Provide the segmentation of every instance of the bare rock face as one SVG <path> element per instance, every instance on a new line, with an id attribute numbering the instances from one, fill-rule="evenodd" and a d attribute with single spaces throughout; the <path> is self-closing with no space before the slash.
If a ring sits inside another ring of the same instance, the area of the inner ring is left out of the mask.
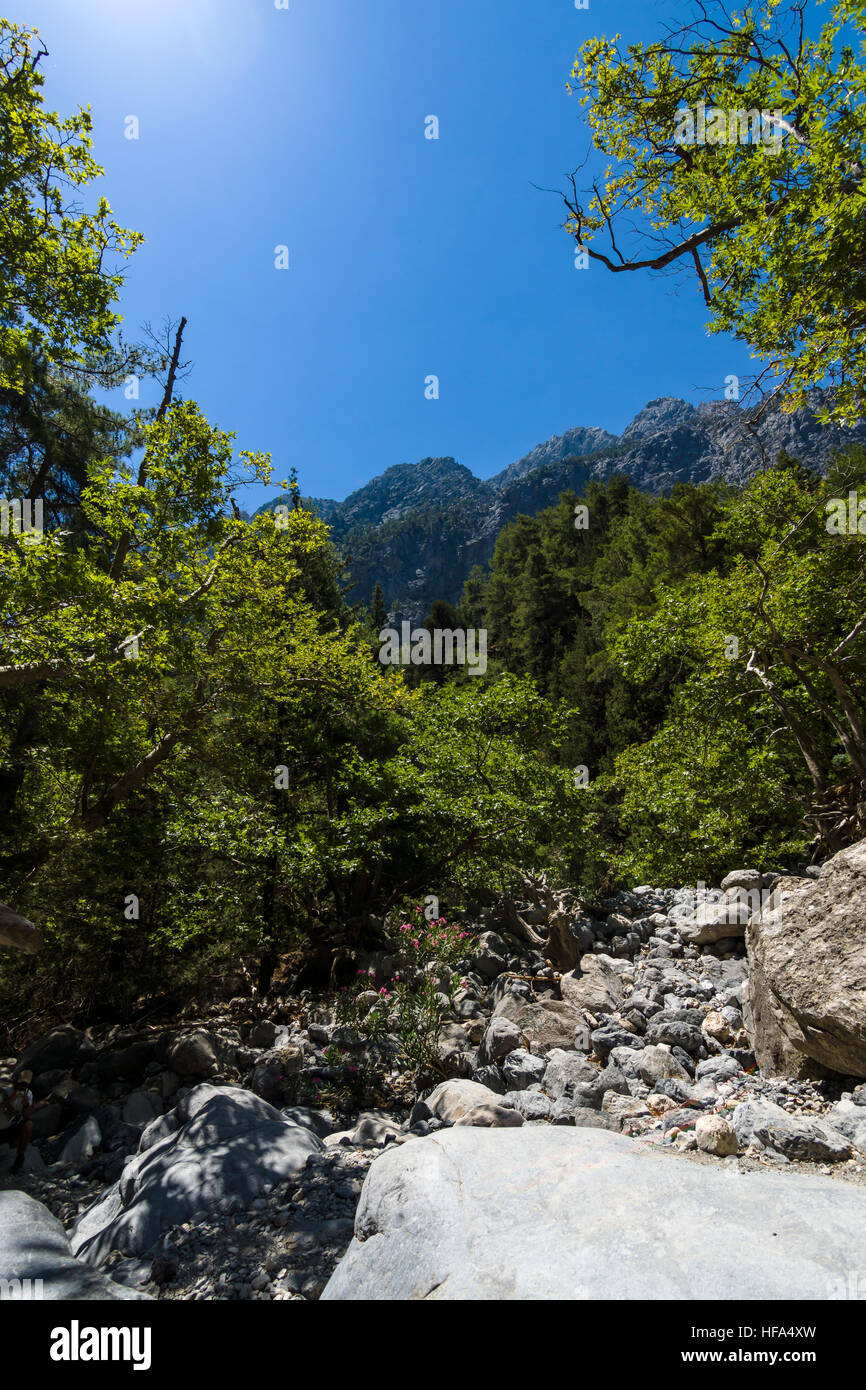
<path id="1" fill-rule="evenodd" d="M 472 1125 L 450 1129 L 402 1146 L 390 1146 L 368 1171 L 355 1220 L 355 1238 L 324 1291 L 323 1301 L 531 1301 L 702 1300 L 812 1300 L 839 1297 L 851 1270 L 858 1270 L 866 1237 L 866 1208 L 861 1191 L 849 1184 L 800 1173 L 742 1172 L 735 1179 L 719 1164 L 691 1163 L 672 1154 L 651 1153 L 628 1137 L 598 1127 L 617 1120 L 591 1111 L 591 1129 L 582 1114 L 575 1126 L 548 1125 L 494 1130 Z"/>
<path id="2" fill-rule="evenodd" d="M 840 852 L 824 865 L 818 879 L 785 879 L 761 912 L 752 918 L 747 934 L 750 975 L 744 995 L 744 1016 L 759 1066 L 771 1074 L 811 1076 L 833 1073 L 866 1078 L 866 840 Z"/>

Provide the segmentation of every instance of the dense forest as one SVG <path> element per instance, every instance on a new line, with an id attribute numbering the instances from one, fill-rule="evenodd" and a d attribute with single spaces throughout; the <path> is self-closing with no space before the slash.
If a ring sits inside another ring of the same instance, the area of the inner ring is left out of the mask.
<path id="1" fill-rule="evenodd" d="M 182 394 L 184 319 L 138 344 L 119 337 L 123 267 L 141 239 L 117 223 L 103 198 L 83 213 L 78 203 L 98 174 L 86 111 L 62 118 L 44 108 L 39 37 L 7 21 L 0 26 L 0 263 L 0 493 L 26 515 L 40 502 L 42 527 L 3 526 L 0 559 L 0 897 L 41 931 L 39 956 L 2 953 L 0 1010 L 10 1033 L 33 1018 L 114 1016 L 242 969 L 266 992 L 277 969 L 300 983 L 327 983 L 340 950 L 376 934 L 390 911 L 431 894 L 452 910 L 517 891 L 528 873 L 593 894 L 610 885 L 711 879 L 739 856 L 768 869 L 810 861 L 862 835 L 866 765 L 866 574 L 855 492 L 866 484 L 866 456 L 852 452 L 821 477 L 803 460 L 778 458 L 741 490 L 715 482 L 651 498 L 620 476 L 502 530 L 489 571 L 471 575 L 458 609 L 435 604 L 426 626 L 487 629 L 491 661 L 485 675 L 381 665 L 382 592 L 363 610 L 345 592 L 343 558 L 293 478 L 283 513 L 241 514 L 236 497 L 248 481 L 271 481 L 271 458 L 248 452 Z M 718 259 L 720 325 L 774 351 L 793 403 L 805 385 L 838 375 L 838 411 L 850 413 L 863 350 L 856 312 L 834 318 L 839 301 L 862 305 L 862 257 L 849 254 L 863 230 L 861 177 L 823 150 L 785 192 L 785 229 L 840 200 L 808 304 L 767 287 L 788 284 L 797 262 L 784 236 L 762 262 L 752 234 L 773 196 L 774 164 L 743 193 L 741 160 L 713 185 L 700 152 L 663 167 L 660 148 L 639 171 L 656 199 L 666 179 L 669 226 L 690 219 L 711 190 Z M 627 61 L 602 44 L 585 57 L 581 81 L 600 92 L 595 119 L 610 122 Z M 150 374 L 162 387 L 158 408 L 121 415 L 100 404 L 104 391 Z M 586 241 L 630 184 L 593 211 L 570 201 L 571 233 Z M 830 526 L 834 500 L 855 495 L 854 525 Z M 768 98 L 766 71 L 757 68 L 755 102 Z M 726 198 L 742 206 L 736 226 L 722 215 Z M 629 130 L 619 128 L 617 155 L 628 159 Z M 742 258 L 731 274 L 732 239 Z"/>
<path id="2" fill-rule="evenodd" d="M 620 880 L 674 883 L 678 876 L 711 881 L 734 855 L 769 865 L 810 859 L 862 832 L 864 655 L 862 614 L 866 608 L 863 543 L 857 529 L 827 530 L 835 498 L 846 498 L 865 482 L 866 457 L 859 450 L 838 461 L 825 479 L 784 456 L 740 491 L 721 483 L 675 487 L 667 498 L 651 499 L 619 478 L 506 528 L 498 540 L 490 576 L 474 575 L 463 600 L 463 620 L 488 625 L 494 662 L 503 671 L 525 675 L 556 708 L 574 712 L 565 747 L 570 764 L 587 770 L 589 814 L 579 849 L 582 882 L 611 870 Z"/>

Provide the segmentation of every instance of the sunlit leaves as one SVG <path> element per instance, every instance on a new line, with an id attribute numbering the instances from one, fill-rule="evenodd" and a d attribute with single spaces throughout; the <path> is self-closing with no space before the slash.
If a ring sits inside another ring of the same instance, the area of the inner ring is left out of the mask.
<path id="1" fill-rule="evenodd" d="M 118 267 L 143 239 L 139 234 L 125 230 L 113 218 L 106 198 L 99 196 L 91 213 L 79 210 L 79 193 L 104 172 L 91 156 L 91 117 L 86 109 L 64 119 L 44 109 L 41 99 L 40 42 L 32 32 L 6 20 L 0 20 L 0 199 L 4 208 L 0 228 L 0 387 L 23 388 L 37 358 L 68 367 L 83 363 L 89 354 L 105 351 L 119 319 L 113 306 L 121 283 Z"/>

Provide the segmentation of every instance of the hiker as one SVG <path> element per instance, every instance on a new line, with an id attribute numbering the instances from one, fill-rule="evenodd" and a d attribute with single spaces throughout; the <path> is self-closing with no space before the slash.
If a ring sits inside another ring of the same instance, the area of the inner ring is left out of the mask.
<path id="1" fill-rule="evenodd" d="M 31 1117 L 33 1098 L 29 1085 L 32 1080 L 32 1073 L 24 1070 L 13 1082 L 12 1094 L 6 1094 L 0 1104 L 0 1108 L 11 1117 L 11 1124 L 4 1130 L 0 1132 L 0 1137 L 9 1146 L 17 1144 L 17 1154 L 11 1171 L 13 1175 L 18 1174 L 22 1169 L 25 1153 L 31 1139 L 33 1127 Z"/>

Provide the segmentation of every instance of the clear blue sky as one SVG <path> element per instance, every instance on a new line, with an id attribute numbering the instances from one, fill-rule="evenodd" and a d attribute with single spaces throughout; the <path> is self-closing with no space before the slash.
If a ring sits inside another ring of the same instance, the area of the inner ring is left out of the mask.
<path id="1" fill-rule="evenodd" d="M 619 431 L 650 397 L 677 394 L 696 401 L 720 393 L 727 373 L 748 373 L 749 357 L 742 345 L 705 336 L 703 305 L 691 286 L 675 291 L 670 280 L 576 269 L 559 199 L 532 186 L 558 187 L 589 150 L 581 106 L 565 89 L 575 52 L 594 33 L 646 39 L 686 12 L 684 3 L 594 0 L 581 12 L 568 0 L 291 0 L 287 11 L 258 0 L 6 0 L 7 16 L 38 28 L 51 54 L 44 62 L 46 102 L 62 112 L 89 102 L 105 192 L 119 220 L 147 237 L 130 267 L 121 305 L 129 337 L 146 321 L 186 315 L 193 372 L 183 389 L 223 428 L 237 431 L 239 447 L 272 451 L 278 481 L 296 465 L 304 493 L 341 498 L 392 464 L 451 454 L 483 478 L 499 470 L 541 441 L 580 423 Z M 274 269 L 274 247 L 290 247 L 291 269 Z M 440 118 L 440 140 L 423 138 L 427 115 Z M 428 374 L 440 377 L 440 400 L 424 399 Z M 242 500 L 250 509 L 278 489 L 253 490 Z M 140 140 L 123 138 L 128 115 L 140 120 Z"/>

